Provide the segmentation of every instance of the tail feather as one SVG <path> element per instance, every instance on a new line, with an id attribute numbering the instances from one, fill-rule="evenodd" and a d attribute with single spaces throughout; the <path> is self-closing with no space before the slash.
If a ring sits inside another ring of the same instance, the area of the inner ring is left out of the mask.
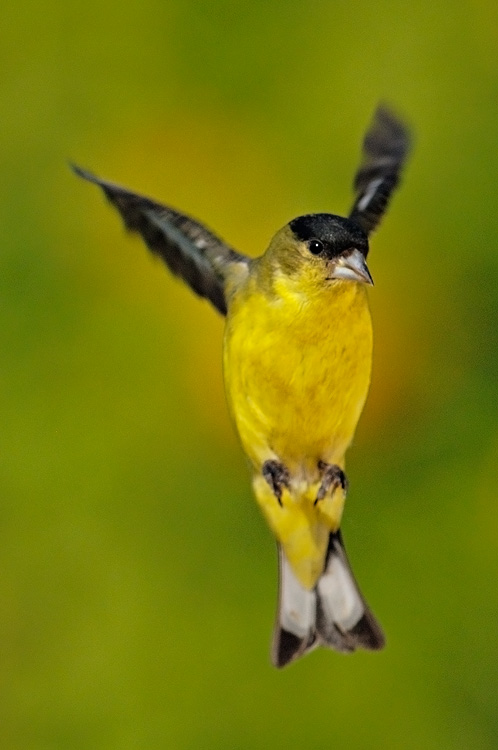
<path id="1" fill-rule="evenodd" d="M 319 645 L 343 652 L 350 652 L 360 647 L 371 650 L 381 649 L 385 642 L 383 632 L 360 592 L 350 567 L 344 548 L 340 531 L 330 534 L 324 570 L 313 591 L 306 590 L 296 578 L 281 547 L 279 545 L 280 577 L 280 589 L 279 606 L 275 630 L 272 655 L 275 666 L 282 667 Z"/>
<path id="2" fill-rule="evenodd" d="M 280 667 L 284 666 L 308 651 L 316 637 L 316 624 L 317 602 L 316 592 L 305 589 L 295 576 L 288 562 L 281 546 L 279 544 L 279 605 L 272 650 L 272 660 L 275 666 Z"/>
<path id="3" fill-rule="evenodd" d="M 325 567 L 324 571 L 317 584 L 318 611 L 316 620 L 318 637 L 322 644 L 343 651 L 353 651 L 359 647 L 371 650 L 381 649 L 386 644 L 382 630 L 361 594 L 353 574 L 346 555 L 340 531 L 330 535 Z"/>

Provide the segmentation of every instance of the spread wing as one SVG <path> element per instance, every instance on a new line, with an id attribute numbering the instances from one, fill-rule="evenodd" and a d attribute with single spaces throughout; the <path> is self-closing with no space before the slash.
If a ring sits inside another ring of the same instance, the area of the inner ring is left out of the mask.
<path id="1" fill-rule="evenodd" d="M 173 209 L 107 181 L 100 179 L 91 173 L 72 164 L 73 169 L 77 175 L 100 186 L 109 200 L 119 211 L 128 230 L 140 234 L 146 244 L 151 251 L 162 258 L 173 274 L 180 277 L 199 295 L 208 299 L 220 313 L 226 314 L 227 308 L 224 290 L 225 270 L 235 263 L 249 265 L 249 258 L 235 251 L 197 221 Z"/>
<path id="2" fill-rule="evenodd" d="M 354 180 L 354 187 L 356 198 L 349 217 L 361 226 L 369 234 L 379 223 L 387 207 L 392 193 L 397 186 L 402 168 L 410 148 L 410 134 L 405 125 L 386 107 L 380 106 L 375 113 L 372 123 L 366 134 L 363 145 L 363 158 Z"/>

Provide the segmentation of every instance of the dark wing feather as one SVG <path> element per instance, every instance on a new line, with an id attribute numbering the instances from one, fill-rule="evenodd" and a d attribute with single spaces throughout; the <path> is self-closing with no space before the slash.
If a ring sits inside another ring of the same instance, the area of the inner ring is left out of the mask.
<path id="1" fill-rule="evenodd" d="M 379 106 L 363 142 L 363 159 L 354 181 L 354 187 L 356 198 L 349 217 L 361 226 L 369 234 L 379 223 L 387 207 L 391 195 L 398 183 L 401 170 L 410 148 L 410 135 L 405 125 L 387 107 Z"/>
<path id="2" fill-rule="evenodd" d="M 77 175 L 100 186 L 111 203 L 118 209 L 128 230 L 140 234 L 150 250 L 161 257 L 173 274 L 180 277 L 199 295 L 208 299 L 223 315 L 227 310 L 224 288 L 224 272 L 233 263 L 249 264 L 249 258 L 236 252 L 197 221 L 175 210 L 109 182 L 102 180 L 91 173 L 76 166 L 71 165 Z"/>

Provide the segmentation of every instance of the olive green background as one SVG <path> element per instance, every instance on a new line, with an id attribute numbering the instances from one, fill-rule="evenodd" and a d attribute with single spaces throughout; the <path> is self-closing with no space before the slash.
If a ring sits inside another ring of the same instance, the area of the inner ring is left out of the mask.
<path id="1" fill-rule="evenodd" d="M 92 0 L 85 2 L 11 3 L 1 11 L 0 83 L 0 747 L 10 750 L 259 749 L 495 749 L 498 744 L 498 314 L 497 180 L 498 82 L 497 5 L 491 2 L 271 2 Z M 276 558 L 273 542 L 251 497 L 249 473 L 226 414 L 221 376 L 222 319 L 166 273 L 137 240 L 127 237 L 97 189 L 76 179 L 67 166 L 69 160 L 199 217 L 241 251 L 259 255 L 277 229 L 300 212 L 348 210 L 362 135 L 379 100 L 391 102 L 413 126 L 416 144 L 405 177 L 370 251 L 375 352 L 372 391 L 347 463 L 351 486 L 343 528 L 355 572 L 389 639 L 385 652 L 347 656 L 319 650 L 281 673 L 269 665 L 269 646 L 276 596 Z"/>

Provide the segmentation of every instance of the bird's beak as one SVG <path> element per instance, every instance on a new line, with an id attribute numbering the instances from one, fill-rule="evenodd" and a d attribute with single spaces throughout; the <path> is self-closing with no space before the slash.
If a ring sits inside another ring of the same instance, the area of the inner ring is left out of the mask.
<path id="1" fill-rule="evenodd" d="M 365 256 L 357 249 L 353 249 L 346 252 L 335 261 L 333 271 L 330 278 L 335 279 L 350 280 L 371 285 L 374 283 L 366 263 Z"/>

